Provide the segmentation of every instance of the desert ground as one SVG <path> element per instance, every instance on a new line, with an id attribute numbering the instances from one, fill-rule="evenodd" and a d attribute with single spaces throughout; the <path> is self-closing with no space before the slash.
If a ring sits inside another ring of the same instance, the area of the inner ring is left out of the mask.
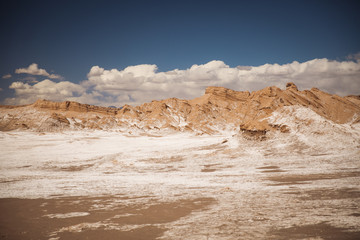
<path id="1" fill-rule="evenodd" d="M 1 210 L 0 227 L 1 239 L 210 239 L 360 239 L 360 157 L 358 143 L 353 143 L 329 142 L 327 137 L 314 138 L 310 141 L 302 137 L 283 134 L 263 141 L 248 140 L 234 133 L 209 136 L 196 136 L 184 133 L 166 135 L 126 136 L 117 132 L 87 131 L 58 133 L 0 132 L 0 206 Z"/>

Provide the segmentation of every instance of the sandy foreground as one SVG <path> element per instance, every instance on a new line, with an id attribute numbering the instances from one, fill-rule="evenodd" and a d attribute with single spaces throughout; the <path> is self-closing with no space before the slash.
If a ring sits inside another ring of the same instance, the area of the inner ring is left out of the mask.
<path id="1" fill-rule="evenodd" d="M 337 141 L 328 137 L 280 135 L 265 141 L 250 141 L 231 133 L 215 136 L 195 136 L 188 134 L 176 134 L 164 136 L 127 136 L 114 132 L 93 132 L 40 133 L 18 132 L 0 133 L 0 239 L 205 239 L 360 239 L 360 150 L 358 142 L 348 136 Z"/>

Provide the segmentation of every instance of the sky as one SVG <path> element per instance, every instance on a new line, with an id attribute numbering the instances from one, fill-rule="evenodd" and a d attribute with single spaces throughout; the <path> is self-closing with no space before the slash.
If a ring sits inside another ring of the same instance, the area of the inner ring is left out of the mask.
<path id="1" fill-rule="evenodd" d="M 343 0 L 309 1 L 262 1 L 258 0 L 248 1 L 194 1 L 135 1 L 90 1 L 18 1 L 0 2 L 0 25 L 1 29 L 0 46 L 0 104 L 29 104 L 39 99 L 58 101 L 68 100 L 104 106 L 138 105 L 145 102 L 173 97 L 191 99 L 202 95 L 207 86 L 221 86 L 240 91 L 254 91 L 269 86 L 284 88 L 286 82 L 293 81 L 301 90 L 316 87 L 328 92 L 340 95 L 360 94 L 360 2 Z"/>

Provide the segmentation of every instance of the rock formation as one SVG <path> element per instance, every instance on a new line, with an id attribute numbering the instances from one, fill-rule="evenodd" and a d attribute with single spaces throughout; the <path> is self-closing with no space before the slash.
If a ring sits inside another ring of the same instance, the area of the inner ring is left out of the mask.
<path id="1" fill-rule="evenodd" d="M 239 129 L 246 136 L 262 139 L 268 131 L 280 131 L 286 133 L 289 129 L 286 124 L 276 125 L 269 123 L 268 118 L 275 111 L 287 106 L 302 106 L 310 109 L 319 115 L 335 123 L 360 122 L 360 96 L 341 97 L 336 95 L 332 95 L 315 88 L 309 90 L 299 91 L 294 83 L 288 83 L 285 90 L 275 87 L 269 87 L 251 93 L 247 91 L 241 92 L 219 87 L 207 87 L 203 96 L 190 100 L 184 100 L 173 98 L 143 104 L 135 107 L 126 105 L 121 108 L 103 107 L 95 106 L 68 101 L 64 102 L 53 102 L 45 100 L 39 100 L 30 105 L 20 106 L 0 106 L 0 131 L 6 131 L 18 129 L 41 131 L 73 130 L 88 129 L 115 130 L 130 133 L 136 131 L 150 132 L 163 131 L 191 131 L 197 133 L 213 134 L 225 130 Z"/>

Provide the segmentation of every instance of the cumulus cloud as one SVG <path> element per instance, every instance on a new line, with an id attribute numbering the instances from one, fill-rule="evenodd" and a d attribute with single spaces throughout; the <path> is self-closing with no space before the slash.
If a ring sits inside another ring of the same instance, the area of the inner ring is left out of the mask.
<path id="1" fill-rule="evenodd" d="M 33 75 L 44 76 L 53 79 L 59 79 L 63 78 L 59 75 L 55 74 L 50 74 L 44 69 L 42 69 L 38 68 L 38 64 L 34 63 L 32 63 L 26 68 L 20 68 L 15 70 L 15 73 L 18 74 L 24 73 L 27 74 Z"/>
<path id="2" fill-rule="evenodd" d="M 12 77 L 12 75 L 10 74 L 5 74 L 7 75 L 3 75 L 2 78 L 4 79 L 8 79 Z"/>
<path id="3" fill-rule="evenodd" d="M 212 61 L 202 65 L 194 65 L 188 69 L 184 70 L 180 70 L 176 69 L 168 72 L 157 72 L 157 65 L 141 65 L 129 67 L 121 71 L 116 69 L 106 70 L 98 66 L 92 67 L 88 75 L 88 80 L 82 83 L 88 87 L 92 86 L 96 90 L 102 93 L 106 93 L 110 96 L 123 96 L 122 100 L 131 105 L 130 97 L 134 101 L 133 104 L 138 104 L 156 99 L 172 97 L 188 98 L 193 98 L 202 95 L 206 86 L 221 86 L 237 90 L 245 90 L 254 91 L 269 86 L 277 86 L 283 89 L 287 82 L 291 81 L 296 83 L 300 89 L 307 89 L 313 87 L 317 87 L 326 91 L 340 95 L 359 94 L 360 84 L 360 63 L 352 61 L 333 61 L 326 59 L 315 59 L 302 63 L 295 61 L 291 63 L 282 65 L 276 64 L 266 64 L 259 66 L 239 66 L 232 68 L 221 61 Z"/>
<path id="4" fill-rule="evenodd" d="M 207 86 L 221 86 L 240 91 L 252 91 L 261 89 L 267 86 L 277 86 L 284 89 L 286 82 L 294 82 L 300 90 L 316 87 L 325 91 L 339 95 L 360 94 L 360 62 L 351 60 L 345 61 L 334 61 L 326 59 L 316 59 L 301 63 L 296 61 L 286 64 L 266 64 L 259 66 L 238 66 L 233 68 L 220 61 L 213 61 L 200 65 L 194 65 L 184 70 L 175 69 L 167 72 L 159 72 L 157 66 L 146 64 L 128 67 L 122 70 L 115 69 L 107 70 L 99 66 L 93 66 L 90 70 L 85 81 L 78 84 L 67 82 L 54 83 L 48 79 L 32 85 L 27 83 L 15 82 L 9 87 L 15 90 L 15 98 L 6 101 L 21 104 L 33 102 L 38 98 L 42 98 L 59 101 L 70 100 L 91 104 L 107 106 L 111 105 L 120 106 L 124 104 L 136 105 L 153 100 L 158 100 L 173 97 L 191 99 L 202 95 Z"/>
<path id="5" fill-rule="evenodd" d="M 15 97 L 5 99 L 5 104 L 14 105 L 19 105 L 32 103 L 39 99 L 46 99 L 54 101 L 63 101 L 67 99 L 75 98 L 81 96 L 85 93 L 85 89 L 81 86 L 77 84 L 71 82 L 65 81 L 57 83 L 52 81 L 48 79 L 46 79 L 33 85 L 27 83 L 19 82 L 14 82 L 8 87 L 15 90 Z"/>

